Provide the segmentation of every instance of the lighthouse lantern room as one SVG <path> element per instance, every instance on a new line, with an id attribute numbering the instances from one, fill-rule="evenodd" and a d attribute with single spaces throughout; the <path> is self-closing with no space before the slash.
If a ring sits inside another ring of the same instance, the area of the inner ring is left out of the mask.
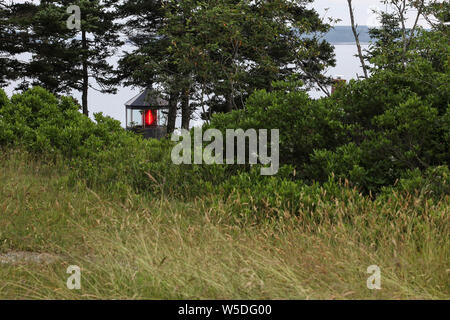
<path id="1" fill-rule="evenodd" d="M 166 124 L 168 104 L 167 100 L 161 99 L 152 89 L 147 89 L 127 102 L 125 105 L 126 109 L 126 129 L 142 135 L 146 138 L 151 138 L 160 139 L 167 135 L 167 124 Z"/>

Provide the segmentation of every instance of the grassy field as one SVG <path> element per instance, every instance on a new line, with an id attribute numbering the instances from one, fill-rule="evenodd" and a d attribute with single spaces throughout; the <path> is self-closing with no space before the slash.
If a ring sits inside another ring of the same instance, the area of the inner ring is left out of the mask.
<path id="1" fill-rule="evenodd" d="M 49 263 L 0 263 L 0 299 L 270 299 L 445 299 L 450 297 L 449 275 L 449 199 L 437 202 L 393 195 L 389 200 L 375 202 L 361 196 L 346 203 L 322 203 L 316 208 L 317 224 L 300 214 L 264 223 L 239 220 L 235 213 L 236 205 L 212 197 L 188 202 L 136 194 L 118 195 L 89 189 L 81 183 L 68 187 L 67 168 L 44 164 L 18 152 L 11 152 L 0 157 L 0 254 L 15 252 L 47 253 L 57 258 Z M 381 268 L 382 290 L 368 290 L 366 268 L 376 264 Z M 82 290 L 67 290 L 68 265 L 81 266 Z M 328 219 L 332 215 L 338 219 Z"/>

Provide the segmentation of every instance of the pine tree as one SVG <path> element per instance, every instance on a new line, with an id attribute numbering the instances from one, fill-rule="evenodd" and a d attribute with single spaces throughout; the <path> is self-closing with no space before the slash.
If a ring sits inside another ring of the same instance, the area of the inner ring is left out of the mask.
<path id="1" fill-rule="evenodd" d="M 244 107 L 245 99 L 256 89 L 270 89 L 273 81 L 295 76 L 309 86 L 317 84 L 323 86 L 330 80 L 323 75 L 325 68 L 335 63 L 332 46 L 319 39 L 319 35 L 329 29 L 329 25 L 323 23 L 315 11 L 306 7 L 312 0 L 292 1 L 283 0 L 267 1 L 252 1 L 234 0 L 212 1 L 184 0 L 153 1 L 131 0 L 122 12 L 131 16 L 128 26 L 132 34 L 129 39 L 137 48 L 121 61 L 121 68 L 124 72 L 124 78 L 134 85 L 147 86 L 151 85 L 160 88 L 172 98 L 180 102 L 182 114 L 182 127 L 189 128 L 189 121 L 193 110 L 200 106 L 204 109 L 203 115 L 206 119 L 214 112 L 226 112 Z"/>
<path id="2" fill-rule="evenodd" d="M 329 44 L 312 35 L 327 31 L 330 27 L 322 22 L 315 11 L 305 8 L 310 1 L 247 1 L 231 0 L 202 2 L 191 0 L 180 5 L 177 1 L 168 1 L 168 17 L 169 21 L 163 33 L 174 43 L 168 48 L 174 52 L 177 63 L 188 73 L 193 74 L 199 89 L 205 88 L 205 93 L 213 97 L 207 102 L 212 112 L 229 111 L 243 107 L 246 98 L 256 89 L 272 90 L 272 82 L 294 76 L 304 81 L 307 86 L 327 84 L 328 79 L 322 75 L 325 68 L 334 64 L 333 49 Z"/>
<path id="3" fill-rule="evenodd" d="M 126 21 L 124 30 L 128 38 L 127 43 L 133 46 L 133 52 L 126 52 L 119 62 L 119 78 L 125 85 L 146 88 L 158 87 L 158 91 L 167 98 L 169 102 L 168 125 L 168 133 L 174 132 L 183 79 L 177 69 L 177 65 L 173 61 L 172 54 L 167 49 L 170 44 L 170 40 L 160 32 L 167 22 L 166 15 L 166 9 L 162 1 L 156 0 L 127 0 L 119 6 L 120 17 Z"/>
<path id="4" fill-rule="evenodd" d="M 23 63 L 17 77 L 23 79 L 19 87 L 23 89 L 31 85 L 39 85 L 55 93 L 65 93 L 75 90 L 82 92 L 82 107 L 84 115 L 88 115 L 88 94 L 89 88 L 93 88 L 91 78 L 99 86 L 96 90 L 106 93 L 115 93 L 117 84 L 114 67 L 106 60 L 113 56 L 117 48 L 122 44 L 119 33 L 121 27 L 116 21 L 115 0 L 64 0 L 46 1 L 42 0 L 39 4 L 16 5 L 12 7 L 10 15 L 6 22 L 14 31 L 16 38 L 10 37 L 5 41 L 3 50 L 13 55 L 15 49 L 31 55 L 31 59 Z M 67 24 L 70 14 L 66 9 L 71 5 L 79 6 L 81 13 L 81 29 L 68 28 Z"/>
<path id="5" fill-rule="evenodd" d="M 25 65 L 16 57 L 25 51 L 22 44 L 23 33 L 17 31 L 17 26 L 22 24 L 32 13 L 32 5 L 26 3 L 22 4 L 11 5 L 5 1 L 0 1 L 0 86 L 8 85 L 10 81 L 18 79 Z"/>

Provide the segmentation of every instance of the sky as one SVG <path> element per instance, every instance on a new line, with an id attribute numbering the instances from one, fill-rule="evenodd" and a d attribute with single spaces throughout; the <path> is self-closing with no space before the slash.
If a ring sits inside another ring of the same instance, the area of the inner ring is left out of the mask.
<path id="1" fill-rule="evenodd" d="M 330 17 L 340 19 L 342 20 L 335 25 L 351 25 L 347 0 L 315 0 L 311 7 L 315 8 L 320 14 L 323 17 Z M 353 0 L 353 6 L 356 23 L 360 25 L 377 26 L 378 24 L 376 16 L 372 11 L 374 10 L 385 10 L 387 5 L 383 5 L 381 0 Z M 408 14 L 409 20 L 409 25 L 412 25 L 415 17 L 412 11 Z M 420 24 L 424 24 L 423 20 Z"/>
<path id="2" fill-rule="evenodd" d="M 347 0 L 315 0 L 311 6 L 317 10 L 321 15 L 321 16 L 337 18 L 343 20 L 336 25 L 350 25 L 350 21 Z M 364 25 L 373 26 L 377 25 L 376 15 L 372 13 L 372 9 L 386 9 L 386 5 L 382 5 L 382 0 L 353 0 L 354 13 L 356 22 L 360 25 Z M 39 2 L 39 0 L 6 0 L 6 2 L 18 3 L 29 2 Z M 409 15 L 413 21 L 414 12 L 411 12 Z M 411 20 L 410 24 L 414 23 Z"/>
<path id="3" fill-rule="evenodd" d="M 89 95 L 89 107 L 91 117 L 94 113 L 101 112 L 120 121 L 125 126 L 125 112 L 124 103 L 139 93 L 142 89 L 127 87 L 123 87 L 118 89 L 117 95 L 103 94 L 90 89 Z M 347 46 L 336 46 L 336 50 L 337 66 L 327 71 L 327 74 L 334 76 L 340 75 L 347 80 L 355 78 L 358 73 L 361 74 L 359 64 L 354 55 L 357 51 L 353 45 Z M 330 17 L 342 20 L 335 25 L 350 25 L 349 13 L 348 9 L 347 0 L 315 0 L 311 6 L 323 17 Z M 386 9 L 381 0 L 353 0 L 354 13 L 357 24 L 361 25 L 376 26 L 377 22 L 376 15 L 371 11 L 374 9 Z M 14 93 L 14 84 L 5 88 L 6 93 L 10 96 Z M 81 102 L 81 95 L 78 91 L 71 94 Z M 414 13 L 410 13 L 410 26 L 414 19 Z M 25 0 L 6 0 L 10 2 L 25 2 Z M 198 125 L 201 121 L 193 121 L 192 125 Z M 113 60 L 117 60 L 116 56 Z"/>

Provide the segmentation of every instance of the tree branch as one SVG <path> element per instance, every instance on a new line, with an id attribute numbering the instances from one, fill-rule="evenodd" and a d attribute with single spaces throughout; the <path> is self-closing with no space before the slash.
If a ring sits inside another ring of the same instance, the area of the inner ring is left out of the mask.
<path id="1" fill-rule="evenodd" d="M 411 33 L 407 43 L 406 50 L 408 50 L 412 40 L 414 36 L 415 31 L 418 25 L 418 22 L 423 11 L 425 4 L 425 0 L 421 0 L 420 3 L 414 24 L 412 30 L 411 28 Z"/>
<path id="2" fill-rule="evenodd" d="M 368 74 L 367 67 L 365 63 L 359 39 L 359 35 L 357 31 L 357 27 L 355 23 L 354 14 L 352 6 L 352 0 L 347 0 L 350 14 L 352 30 L 355 38 L 356 44 L 358 51 L 358 56 L 360 60 L 362 69 L 363 69 L 365 79 L 366 78 L 368 78 Z"/>

